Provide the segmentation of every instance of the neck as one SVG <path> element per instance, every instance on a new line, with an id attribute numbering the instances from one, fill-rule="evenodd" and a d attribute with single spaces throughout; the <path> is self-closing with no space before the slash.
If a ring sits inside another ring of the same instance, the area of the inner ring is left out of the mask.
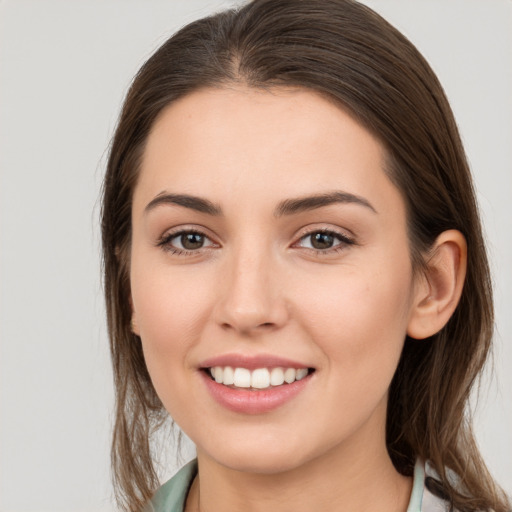
<path id="1" fill-rule="evenodd" d="M 406 512 L 412 486 L 412 479 L 400 475 L 395 469 L 389 457 L 384 442 L 363 445 L 351 442 L 338 446 L 323 455 L 292 469 L 272 474 L 250 473 L 222 466 L 206 454 L 198 450 L 198 462 L 199 472 L 188 496 L 186 512 L 211 512 L 221 510 L 228 512 L 243 510 L 247 512 L 282 512 L 286 511 L 303 512 L 318 510 L 325 512 L 349 512 L 375 510 L 382 512 Z"/>

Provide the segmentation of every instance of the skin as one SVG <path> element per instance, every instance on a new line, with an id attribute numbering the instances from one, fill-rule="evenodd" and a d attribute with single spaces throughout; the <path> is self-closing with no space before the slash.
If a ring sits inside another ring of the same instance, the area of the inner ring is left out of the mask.
<path id="1" fill-rule="evenodd" d="M 387 393 L 407 333 L 419 338 L 428 336 L 444 325 L 456 305 L 464 269 L 464 241 L 456 232 L 447 232 L 439 242 L 432 262 L 439 262 L 430 278 L 415 275 L 411 266 L 404 201 L 384 171 L 385 153 L 380 142 L 337 106 L 313 92 L 299 89 L 277 89 L 265 92 L 240 86 L 198 91 L 170 105 L 157 120 L 147 142 L 132 207 L 133 232 L 130 269 L 134 331 L 141 337 L 145 358 L 155 388 L 168 412 L 198 447 L 199 474 L 189 494 L 186 510 L 263 511 L 359 510 L 406 511 L 412 481 L 395 472 L 384 443 Z M 262 414 L 251 415 L 231 412 L 214 401 L 205 386 L 199 364 L 210 357 L 233 353 L 246 355 L 269 354 L 294 359 L 315 370 L 302 392 L 278 409 Z M 276 215 L 276 210 L 283 201 L 341 190 L 366 202 L 342 202 Z M 168 202 L 150 205 L 161 194 L 186 194 L 208 200 L 221 210 L 219 216 Z M 183 253 L 176 233 L 191 230 L 204 234 L 203 246 Z M 319 250 L 312 248 L 311 232 L 332 231 L 333 247 Z"/>

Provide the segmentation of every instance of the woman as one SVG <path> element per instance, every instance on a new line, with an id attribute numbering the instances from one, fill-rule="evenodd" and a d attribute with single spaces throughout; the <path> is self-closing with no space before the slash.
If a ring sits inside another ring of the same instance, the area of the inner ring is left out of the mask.
<path id="1" fill-rule="evenodd" d="M 148 439 L 169 414 L 197 445 L 197 459 L 157 492 L 152 501 L 154 510 L 369 510 L 508 510 L 509 504 L 490 477 L 474 443 L 466 408 L 470 390 L 484 363 L 490 346 L 493 318 L 489 272 L 470 175 L 453 116 L 436 76 L 411 43 L 370 9 L 348 0 L 257 0 L 244 7 L 192 23 L 168 40 L 140 70 L 127 96 L 111 150 L 105 183 L 102 221 L 107 308 L 117 394 L 117 413 L 113 446 L 114 473 L 125 510 L 141 510 L 158 487 Z"/>

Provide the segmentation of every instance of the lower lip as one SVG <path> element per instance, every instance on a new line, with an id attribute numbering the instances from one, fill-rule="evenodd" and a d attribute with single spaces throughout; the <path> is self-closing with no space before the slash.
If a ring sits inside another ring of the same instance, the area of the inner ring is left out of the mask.
<path id="1" fill-rule="evenodd" d="M 206 372 L 201 371 L 202 376 L 207 388 L 217 403 L 234 412 L 245 414 L 262 414 L 277 409 L 290 401 L 298 395 L 310 382 L 311 378 L 311 374 L 300 380 L 292 383 L 260 390 L 251 390 L 240 388 L 231 388 L 212 380 Z"/>

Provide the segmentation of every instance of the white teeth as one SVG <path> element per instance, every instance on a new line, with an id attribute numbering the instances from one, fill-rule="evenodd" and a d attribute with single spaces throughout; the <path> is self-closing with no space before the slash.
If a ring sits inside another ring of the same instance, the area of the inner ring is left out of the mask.
<path id="1" fill-rule="evenodd" d="M 217 366 L 209 369 L 212 378 L 218 383 L 228 386 L 233 386 L 241 388 L 266 389 L 272 386 L 280 386 L 285 383 L 290 384 L 297 380 L 301 380 L 308 375 L 308 369 L 304 368 L 299 369 L 276 367 L 270 370 L 266 368 L 261 368 L 251 371 L 245 368 L 233 368 L 228 366 L 224 367 Z"/>
<path id="2" fill-rule="evenodd" d="M 215 367 L 214 370 L 214 378 L 217 383 L 223 383 L 223 374 L 224 372 L 222 367 Z"/>
<path id="3" fill-rule="evenodd" d="M 233 385 L 234 383 L 234 369 L 228 366 L 224 368 L 223 380 L 223 384 L 226 385 Z"/>
<path id="4" fill-rule="evenodd" d="M 257 369 L 252 372 L 251 379 L 251 387 L 258 389 L 264 389 L 270 387 L 270 372 L 265 368 Z"/>
<path id="5" fill-rule="evenodd" d="M 270 384 L 273 386 L 278 386 L 283 384 L 284 382 L 284 372 L 282 368 L 278 367 L 271 369 L 270 376 Z"/>
<path id="6" fill-rule="evenodd" d="M 242 368 L 236 368 L 234 371 L 234 376 L 233 378 L 234 382 L 234 386 L 238 387 L 247 388 L 251 387 L 251 373 L 248 369 Z"/>
<path id="7" fill-rule="evenodd" d="M 308 370 L 304 368 L 300 368 L 302 369 L 297 369 L 296 374 L 296 380 L 300 380 L 307 376 L 308 372 Z"/>
<path id="8" fill-rule="evenodd" d="M 296 370 L 292 368 L 287 368 L 284 372 L 284 378 L 285 382 L 289 383 L 289 384 L 295 381 L 296 375 Z"/>

